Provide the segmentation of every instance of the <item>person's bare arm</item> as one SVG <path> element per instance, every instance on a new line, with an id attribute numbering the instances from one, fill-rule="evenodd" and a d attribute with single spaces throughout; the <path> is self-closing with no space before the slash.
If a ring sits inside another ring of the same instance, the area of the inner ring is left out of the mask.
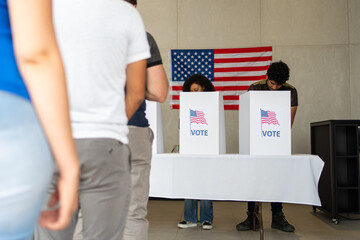
<path id="1" fill-rule="evenodd" d="M 293 106 L 295 107 L 291 107 L 291 127 L 292 127 L 295 117 L 297 109 L 297 106 Z"/>
<path id="2" fill-rule="evenodd" d="M 146 69 L 146 89 L 145 98 L 148 100 L 152 101 L 163 102 L 166 100 L 168 92 L 169 85 L 168 80 L 166 76 L 166 74 L 162 64 L 159 64 Z"/>
<path id="3" fill-rule="evenodd" d="M 125 99 L 126 107 L 126 115 L 129 120 L 135 112 L 139 107 L 143 101 L 145 96 L 145 82 L 146 60 L 141 60 L 128 64 L 126 71 L 126 95 Z"/>
<path id="4" fill-rule="evenodd" d="M 77 208 L 77 199 L 79 172 L 79 166 L 76 152 L 74 142 L 72 138 L 71 131 L 65 77 L 60 55 L 55 38 L 52 19 L 52 7 L 51 0 L 10 0 L 8 4 L 14 44 L 15 55 L 19 69 L 29 92 L 30 96 L 47 138 L 60 172 L 60 178 L 58 184 L 58 189 L 60 206 L 54 219 L 40 219 L 40 223 L 44 226 L 55 230 L 65 228 L 69 222 L 71 214 Z"/>

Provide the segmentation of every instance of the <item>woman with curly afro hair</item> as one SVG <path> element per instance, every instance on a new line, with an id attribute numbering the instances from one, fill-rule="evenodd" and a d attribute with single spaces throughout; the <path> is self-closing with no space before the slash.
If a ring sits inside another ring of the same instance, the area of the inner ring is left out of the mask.
<path id="1" fill-rule="evenodd" d="M 184 82 L 183 87 L 183 92 L 203 92 L 215 91 L 214 85 L 212 84 L 210 80 L 202 75 L 198 74 L 193 74 Z"/>
<path id="2" fill-rule="evenodd" d="M 184 199 L 184 221 L 178 222 L 178 227 L 184 229 L 184 228 L 197 227 L 199 221 L 202 225 L 203 230 L 209 230 L 213 228 L 212 224 L 213 220 L 213 205 L 211 200 L 204 200 Z M 203 92 L 216 91 L 213 85 L 209 79 L 199 74 L 193 74 L 186 80 L 183 86 L 183 92 Z M 200 222 L 198 219 L 198 201 L 200 201 Z"/>

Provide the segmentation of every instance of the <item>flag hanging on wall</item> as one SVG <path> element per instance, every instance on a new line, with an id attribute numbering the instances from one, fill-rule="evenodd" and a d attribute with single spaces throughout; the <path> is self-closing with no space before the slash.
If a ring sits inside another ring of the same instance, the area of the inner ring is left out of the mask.
<path id="1" fill-rule="evenodd" d="M 238 102 L 240 94 L 246 92 L 249 86 L 253 83 L 260 80 L 266 79 L 266 72 L 272 60 L 272 46 L 268 47 L 243 48 L 221 49 L 198 49 L 170 50 L 170 57 L 171 87 L 171 100 L 170 104 L 172 109 L 179 109 L 179 99 L 184 81 L 192 74 L 200 74 L 211 80 L 215 87 L 215 91 L 221 91 L 223 95 L 225 110 L 239 110 Z"/>

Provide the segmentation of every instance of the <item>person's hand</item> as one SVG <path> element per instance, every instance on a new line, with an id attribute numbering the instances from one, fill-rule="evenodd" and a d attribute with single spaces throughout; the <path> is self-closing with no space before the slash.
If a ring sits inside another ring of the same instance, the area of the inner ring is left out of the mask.
<path id="1" fill-rule="evenodd" d="M 78 207 L 78 180 L 79 182 L 78 174 L 74 174 L 75 176 L 68 177 L 64 178 L 60 178 L 58 182 L 58 188 L 55 192 L 51 197 L 48 203 L 49 209 L 42 211 L 39 220 L 39 224 L 44 227 L 53 230 L 59 230 L 63 229 L 67 227 L 71 219 L 73 213 Z"/>

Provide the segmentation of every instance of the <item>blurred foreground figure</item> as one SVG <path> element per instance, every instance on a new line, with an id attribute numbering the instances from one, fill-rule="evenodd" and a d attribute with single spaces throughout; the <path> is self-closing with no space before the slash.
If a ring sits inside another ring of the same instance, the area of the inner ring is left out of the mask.
<path id="1" fill-rule="evenodd" d="M 64 72 L 53 29 L 51 0 L 24 0 L 12 1 L 0 0 L 0 149 L 0 239 L 29 239 L 32 235 L 39 218 L 41 207 L 45 201 L 46 192 L 53 170 L 53 158 L 59 169 L 58 187 L 48 206 L 52 207 L 59 203 L 55 211 L 48 211 L 41 213 L 40 224 L 45 227 L 56 230 L 65 228 L 69 222 L 72 213 L 77 207 L 77 199 L 79 172 L 79 166 L 74 144 L 71 134 L 68 104 Z"/>
<path id="2" fill-rule="evenodd" d="M 141 18 L 136 9 L 124 1 L 118 0 L 55 0 L 53 7 L 55 28 L 67 75 L 67 82 L 69 90 L 71 119 L 73 132 L 81 165 L 79 200 L 79 205 L 82 212 L 83 226 L 83 238 L 104 240 L 117 239 L 122 239 L 130 198 L 131 179 L 130 174 L 130 154 L 127 135 L 128 131 L 127 122 L 138 108 L 144 99 L 145 93 L 145 81 L 146 59 L 150 57 L 149 47 Z M 78 216 L 78 211 L 73 216 L 72 221 L 68 228 L 62 231 L 51 231 L 38 227 L 35 238 L 47 240 L 54 239 L 72 239 Z M 57 172 L 55 172 L 50 189 L 50 194 L 56 185 Z"/>

